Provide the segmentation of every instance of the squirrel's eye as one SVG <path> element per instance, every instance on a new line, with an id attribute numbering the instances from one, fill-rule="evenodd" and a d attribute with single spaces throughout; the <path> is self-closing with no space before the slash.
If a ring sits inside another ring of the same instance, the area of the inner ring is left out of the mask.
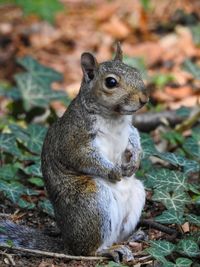
<path id="1" fill-rule="evenodd" d="M 107 88 L 114 88 L 117 84 L 117 80 L 115 78 L 111 77 L 107 77 L 105 80 L 105 84 Z"/>

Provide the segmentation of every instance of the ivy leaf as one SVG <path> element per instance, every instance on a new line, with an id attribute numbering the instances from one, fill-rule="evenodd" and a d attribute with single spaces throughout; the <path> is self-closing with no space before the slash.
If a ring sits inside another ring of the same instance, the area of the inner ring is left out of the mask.
<path id="1" fill-rule="evenodd" d="M 150 241 L 151 246 L 155 249 L 161 254 L 159 255 L 165 256 L 170 255 L 175 248 L 175 245 L 167 241 L 163 240 L 158 240 L 160 241 Z"/>
<path id="2" fill-rule="evenodd" d="M 47 129 L 46 127 L 36 124 L 30 124 L 27 129 L 27 133 L 29 134 L 29 139 L 26 145 L 27 145 L 27 148 L 32 152 L 36 154 L 40 154 L 41 152 L 42 147 L 45 135 L 46 135 Z"/>
<path id="3" fill-rule="evenodd" d="M 36 204 L 35 206 L 35 203 L 32 203 L 25 200 L 21 198 L 20 198 L 17 204 L 18 204 L 19 207 L 25 209 L 31 209 L 35 208 Z"/>
<path id="4" fill-rule="evenodd" d="M 20 178 L 17 175 L 18 170 L 20 166 L 20 164 L 19 163 L 15 163 L 13 164 L 6 164 L 1 167 L 0 168 L 0 178 L 4 180 L 14 180 Z"/>
<path id="5" fill-rule="evenodd" d="M 190 267 L 192 264 L 193 263 L 192 260 L 191 260 L 187 258 L 179 257 L 181 258 L 176 259 L 176 266 L 179 267 Z"/>
<path id="6" fill-rule="evenodd" d="M 172 191 L 175 189 L 176 190 L 186 190 L 188 189 L 187 178 L 183 173 L 179 172 L 177 172 L 162 168 L 163 169 L 156 169 L 151 171 L 147 174 L 146 175 L 148 179 L 147 181 L 147 185 L 148 185 L 151 187 L 156 188 L 161 190 Z"/>
<path id="7" fill-rule="evenodd" d="M 29 175 L 33 175 L 38 177 L 42 177 L 41 168 L 41 163 L 40 161 L 36 161 L 35 164 L 33 164 L 29 166 L 24 169 L 24 172 Z"/>
<path id="8" fill-rule="evenodd" d="M 158 223 L 169 224 L 175 224 L 182 225 L 184 222 L 183 216 L 183 212 L 177 212 L 176 210 L 172 209 L 164 211 L 163 210 L 162 214 L 156 217 L 155 216 L 155 221 L 160 222 Z"/>
<path id="9" fill-rule="evenodd" d="M 43 200 L 39 202 L 39 206 L 43 211 L 44 212 L 48 214 L 53 217 L 54 217 L 54 212 L 53 207 L 51 203 L 48 199 L 44 200 Z"/>
<path id="10" fill-rule="evenodd" d="M 146 251 L 154 258 L 161 263 L 162 263 L 162 266 L 165 267 L 175 267 L 176 265 L 171 262 L 170 262 L 167 260 L 166 259 L 162 254 L 161 252 L 160 254 L 160 250 L 154 247 L 149 247 L 151 248 L 148 248 L 144 251 Z"/>
<path id="11" fill-rule="evenodd" d="M 199 216 L 192 214 L 187 214 L 186 217 L 189 222 L 197 226 L 200 226 L 200 216 Z"/>
<path id="12" fill-rule="evenodd" d="M 196 140 L 192 137 L 188 137 L 185 141 L 183 145 L 183 148 L 191 155 L 195 158 L 198 158 L 196 159 L 200 158 L 200 143 L 196 142 L 198 141 Z"/>
<path id="13" fill-rule="evenodd" d="M 187 193 L 181 190 L 176 190 L 176 191 L 172 193 L 165 191 L 163 191 L 156 189 L 154 192 L 153 198 L 152 199 L 156 201 L 162 202 L 166 208 L 170 210 L 170 209 L 175 211 L 180 212 L 184 209 L 185 205 L 191 201 Z"/>
<path id="14" fill-rule="evenodd" d="M 38 63 L 37 61 L 30 57 L 26 57 L 18 59 L 18 63 L 25 68 L 28 72 L 20 74 L 15 75 L 15 79 L 19 90 L 23 100 L 23 105 L 25 110 L 28 111 L 35 107 L 47 108 L 50 102 L 54 100 L 62 100 L 67 98 L 65 91 L 59 91 L 51 90 L 51 83 L 55 81 L 60 81 L 62 78 L 61 74 L 53 70 Z"/>
<path id="15" fill-rule="evenodd" d="M 183 69 L 192 74 L 194 78 L 196 78 L 198 81 L 200 78 L 200 67 L 192 62 L 192 61 L 188 59 L 184 61 L 183 65 Z"/>
<path id="16" fill-rule="evenodd" d="M 21 155 L 21 153 L 16 143 L 16 140 L 14 135 L 12 134 L 4 133 L 0 133 L 0 150 L 2 150 L 12 155 L 20 157 Z"/>
<path id="17" fill-rule="evenodd" d="M 25 57 L 17 59 L 17 63 L 26 69 L 35 81 L 44 86 L 44 88 L 51 85 L 51 83 L 57 81 L 61 81 L 62 79 L 62 75 L 58 72 L 52 69 L 41 64 L 30 56 L 25 56 Z"/>
<path id="18" fill-rule="evenodd" d="M 10 98 L 16 101 L 21 99 L 21 94 L 19 90 L 17 90 L 19 89 L 15 87 L 11 88 L 7 89 L 9 88 L 5 88 L 1 86 L 0 87 L 0 96 L 6 96 L 4 97 Z"/>
<path id="19" fill-rule="evenodd" d="M 16 204 L 21 196 L 23 195 L 24 191 L 24 186 L 21 184 L 17 182 L 8 183 L 3 181 L 0 181 L 0 191 L 1 191 L 5 194 L 7 198 L 11 200 L 12 202 Z"/>
<path id="20" fill-rule="evenodd" d="M 150 156 L 157 152 L 155 148 L 154 142 L 153 141 L 151 137 L 149 137 L 151 136 L 145 133 L 142 133 L 141 136 L 141 144 L 143 151 L 143 158 Z"/>
<path id="21" fill-rule="evenodd" d="M 19 0 L 15 0 L 15 3 L 22 7 L 25 15 L 34 14 L 36 14 L 41 18 L 48 21 L 48 22 L 53 23 L 54 21 L 55 13 L 62 10 L 63 9 L 63 5 L 57 0 L 45 0 L 29 1 Z"/>
<path id="22" fill-rule="evenodd" d="M 37 186 L 38 187 L 44 187 L 44 183 L 43 179 L 36 177 L 32 177 L 27 180 L 32 184 Z"/>
<path id="23" fill-rule="evenodd" d="M 200 252 L 198 244 L 194 241 L 190 239 L 184 239 L 180 240 L 177 246 L 177 250 L 179 253 L 179 251 L 183 254 L 190 257 L 195 257 L 200 255 Z"/>
<path id="24" fill-rule="evenodd" d="M 29 137 L 27 131 L 27 130 L 16 124 L 11 124 L 9 125 L 9 129 L 10 129 L 12 133 L 15 137 L 20 143 L 24 143 L 28 141 Z"/>
<path id="25" fill-rule="evenodd" d="M 192 34 L 193 40 L 195 44 L 195 45 L 200 46 L 200 23 L 198 23 L 195 25 L 190 27 L 191 32 Z"/>
<path id="26" fill-rule="evenodd" d="M 48 97 L 48 91 L 43 88 L 42 85 L 37 82 L 32 75 L 28 73 L 23 73 L 25 74 L 19 74 L 15 76 L 15 79 L 20 92 L 22 96 L 23 100 L 24 109 L 27 111 L 34 107 L 43 107 L 43 108 L 47 107 L 49 102 Z"/>

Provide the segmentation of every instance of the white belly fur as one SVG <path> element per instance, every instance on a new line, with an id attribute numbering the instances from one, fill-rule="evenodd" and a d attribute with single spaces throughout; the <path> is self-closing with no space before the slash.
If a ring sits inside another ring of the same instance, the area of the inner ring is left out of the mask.
<path id="1" fill-rule="evenodd" d="M 99 179 L 107 188 L 110 192 L 111 198 L 110 206 L 111 222 L 111 234 L 106 238 L 101 246 L 98 250 L 100 250 L 112 245 L 114 242 L 118 242 L 123 240 L 128 237 L 135 228 L 141 214 L 145 201 L 145 193 L 144 188 L 142 183 L 133 176 L 131 177 L 125 177 L 119 182 L 115 183 L 111 183 L 103 179 Z M 121 162 L 121 157 L 127 146 L 130 132 L 130 118 L 126 117 L 123 121 L 114 122 L 106 121 L 102 119 L 98 119 L 98 123 L 99 133 L 96 139 L 96 144 L 104 156 L 109 160 L 115 164 Z"/>

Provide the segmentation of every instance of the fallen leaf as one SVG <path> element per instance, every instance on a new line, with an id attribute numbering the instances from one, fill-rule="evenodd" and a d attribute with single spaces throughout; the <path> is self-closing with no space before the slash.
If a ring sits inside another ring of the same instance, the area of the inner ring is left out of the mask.
<path id="1" fill-rule="evenodd" d="M 193 95 L 194 92 L 192 88 L 188 86 L 176 87 L 174 87 L 166 86 L 164 90 L 165 92 L 165 93 L 174 98 L 174 100 L 180 100 L 186 97 Z"/>
<path id="2" fill-rule="evenodd" d="M 182 225 L 181 226 L 181 227 L 184 233 L 186 233 L 190 231 L 190 227 L 188 222 L 186 222 Z"/>
<path id="3" fill-rule="evenodd" d="M 188 107 L 193 107 L 199 103 L 200 103 L 200 96 L 196 95 L 198 96 L 193 96 L 187 97 L 187 98 L 180 101 L 174 102 L 170 102 L 168 103 L 168 107 L 172 109 L 177 109 L 183 106 Z"/>
<path id="4" fill-rule="evenodd" d="M 116 16 L 112 16 L 112 18 L 107 22 L 101 25 L 101 30 L 109 34 L 114 38 L 118 39 L 122 39 L 126 38 L 130 33 L 131 35 L 131 31 L 130 29 L 121 19 Z"/>

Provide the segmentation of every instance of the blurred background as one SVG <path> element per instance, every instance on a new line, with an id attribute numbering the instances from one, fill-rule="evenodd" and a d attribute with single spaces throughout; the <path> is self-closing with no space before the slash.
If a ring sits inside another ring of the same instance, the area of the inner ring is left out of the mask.
<path id="1" fill-rule="evenodd" d="M 124 53 L 125 62 L 139 68 L 142 72 L 147 85 L 151 88 L 151 102 L 154 108 L 161 110 L 166 108 L 176 109 L 183 105 L 190 107 L 197 104 L 199 95 L 200 80 L 200 69 L 198 65 L 200 60 L 200 0 L 176 0 L 172 1 L 168 0 L 112 0 L 96 0 L 92 1 L 86 0 L 40 0 L 36 1 L 28 0 L 0 0 L 0 82 L 12 83 L 13 75 L 17 70 L 16 58 L 28 55 L 32 56 L 40 62 L 62 73 L 63 77 L 63 82 L 53 88 L 62 88 L 71 98 L 75 96 L 79 89 L 81 77 L 80 58 L 81 52 L 90 51 L 95 53 L 99 61 L 111 59 L 117 39 L 121 42 Z M 57 113 L 62 114 L 64 108 L 58 103 L 54 103 Z"/>
<path id="2" fill-rule="evenodd" d="M 111 59 L 114 53 L 116 42 L 120 40 L 124 54 L 124 62 L 139 69 L 150 92 L 150 102 L 134 116 L 134 124 L 140 129 L 143 157 L 137 175 L 144 183 L 148 195 L 142 218 L 168 225 L 168 232 L 157 230 L 147 224 L 144 229 L 148 239 L 154 242 L 133 242 L 129 244 L 134 253 L 136 252 L 135 263 L 139 266 L 189 267 L 190 266 L 199 267 L 200 238 L 200 0 L 194 0 L 56 0 L 0 0 L 0 217 L 42 229 L 55 227 L 54 214 L 51 204 L 47 197 L 41 172 L 40 157 L 43 141 L 48 128 L 65 110 L 80 88 L 81 76 L 80 57 L 82 52 L 89 51 L 95 54 L 99 62 Z M 60 260 L 18 256 L 14 258 L 18 266 L 58 267 L 69 266 L 101 266 L 94 263 L 69 261 L 66 265 Z M 0 260 L 1 267 L 7 266 L 11 262 L 3 251 Z M 163 264 L 155 264 L 155 259 Z M 111 264 L 106 267 L 120 266 Z"/>

